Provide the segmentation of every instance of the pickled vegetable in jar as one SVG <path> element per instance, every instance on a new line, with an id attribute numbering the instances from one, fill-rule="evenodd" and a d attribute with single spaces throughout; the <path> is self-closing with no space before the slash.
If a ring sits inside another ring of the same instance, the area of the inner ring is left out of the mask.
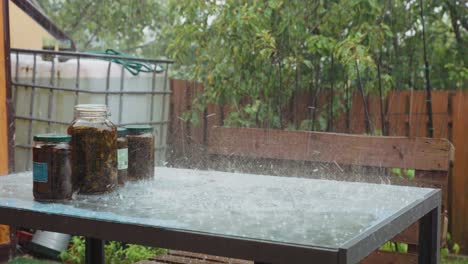
<path id="1" fill-rule="evenodd" d="M 117 128 L 108 118 L 108 109 L 106 105 L 90 104 L 75 105 L 75 112 L 77 117 L 68 128 L 68 134 L 72 136 L 71 144 L 72 148 L 72 182 L 74 191 L 85 194 L 93 194 L 111 191 L 118 185 L 117 160 Z"/>
<path id="2" fill-rule="evenodd" d="M 127 176 L 129 180 L 150 179 L 154 177 L 154 137 L 153 133 L 154 129 L 152 126 L 146 125 L 132 125 L 130 126 L 126 126 L 128 133 L 127 137 L 128 141 L 128 165 Z"/>
<path id="3" fill-rule="evenodd" d="M 128 141 L 126 137 L 127 135 L 127 129 L 122 127 L 118 127 L 117 129 L 118 139 L 117 137 L 118 157 L 118 182 L 120 186 L 124 185 L 127 180 L 128 157 Z"/>
<path id="4" fill-rule="evenodd" d="M 71 155 L 71 151 L 69 143 L 71 139 L 70 135 L 62 134 L 43 134 L 34 136 L 33 157 L 33 195 L 36 200 L 41 201 L 45 201 L 69 199 L 72 197 L 72 186 Z"/>

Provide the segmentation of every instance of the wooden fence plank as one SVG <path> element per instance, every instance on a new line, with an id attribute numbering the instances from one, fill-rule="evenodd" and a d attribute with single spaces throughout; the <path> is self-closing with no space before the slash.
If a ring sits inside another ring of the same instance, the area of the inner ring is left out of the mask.
<path id="1" fill-rule="evenodd" d="M 310 119 L 310 111 L 309 92 L 301 91 L 297 91 L 296 94 L 293 108 L 294 124 L 298 127 L 300 126 L 302 121 L 308 119 Z"/>
<path id="2" fill-rule="evenodd" d="M 408 118 L 409 132 L 409 137 L 426 137 L 428 133 L 427 132 L 427 120 L 426 101 L 426 97 L 425 93 L 420 93 L 410 92 L 409 97 L 410 106 L 409 111 L 410 114 Z"/>
<path id="3" fill-rule="evenodd" d="M 371 125 L 371 129 L 374 133 L 378 131 L 382 132 L 381 114 L 380 101 L 379 96 L 374 95 L 370 95 L 366 98 L 368 98 L 369 112 Z"/>
<path id="4" fill-rule="evenodd" d="M 449 167 L 449 160 L 453 147 L 448 140 L 442 139 L 391 137 L 365 136 L 344 134 L 296 131 L 275 130 L 240 128 L 230 128 L 214 127 L 211 132 L 211 136 L 208 142 L 209 153 L 213 154 L 246 156 L 290 160 L 301 160 L 327 162 L 335 161 L 342 164 L 384 167 L 400 167 L 424 170 L 440 170 L 447 171 Z"/>
<path id="5" fill-rule="evenodd" d="M 365 116 L 364 104 L 360 93 L 354 93 L 352 101 L 352 106 L 350 112 L 351 117 L 350 128 L 350 133 L 355 134 L 362 134 L 366 133 Z"/>
<path id="6" fill-rule="evenodd" d="M 206 132 L 207 134 L 207 138 L 209 138 L 210 134 L 209 135 L 210 129 L 211 127 L 218 126 L 222 126 L 221 118 L 220 107 L 214 104 L 208 104 L 206 108 L 206 118 L 205 118 L 207 123 L 206 126 L 207 130 Z"/>
<path id="7" fill-rule="evenodd" d="M 442 191 L 442 202 L 443 200 L 442 208 L 442 212 L 448 209 L 448 196 L 447 198 L 449 181 L 449 175 L 448 171 L 425 171 L 415 170 L 415 179 L 420 182 L 424 183 L 424 187 L 435 188 L 440 188 Z"/>
<path id="8" fill-rule="evenodd" d="M 346 125 L 347 117 L 346 108 L 344 107 L 339 111 L 334 113 L 334 130 L 331 132 L 336 132 L 347 133 L 349 132 Z M 345 100 L 340 98 L 336 98 L 335 101 L 342 100 L 342 102 L 340 102 L 344 105 L 346 104 Z"/>
<path id="9" fill-rule="evenodd" d="M 171 146 L 171 159 L 176 160 L 184 156 L 185 152 L 188 148 L 188 127 L 182 116 L 187 110 L 188 101 L 187 94 L 187 82 L 183 80 L 171 80 L 171 85 L 173 93 L 171 97 L 171 108 L 170 129 L 170 133 L 169 142 Z"/>
<path id="10" fill-rule="evenodd" d="M 397 91 L 389 92 L 388 99 L 388 105 L 387 118 L 389 126 L 388 128 L 388 132 L 390 136 L 408 136 L 406 118 L 407 120 L 407 102 L 409 94 L 408 92 Z"/>
<path id="11" fill-rule="evenodd" d="M 192 123 L 191 128 L 190 126 L 191 131 L 191 135 L 193 143 L 198 144 L 203 144 L 204 138 L 204 124 L 204 119 L 205 121 L 203 109 L 199 111 L 193 113 L 197 115 L 198 123 Z M 190 81 L 189 86 L 191 97 L 189 102 L 190 108 L 190 110 L 195 110 L 195 108 L 193 104 L 193 101 L 200 96 L 203 91 L 203 85 L 200 83 L 195 82 L 191 82 Z"/>
<path id="12" fill-rule="evenodd" d="M 326 122 L 320 122 L 320 117 L 324 117 L 325 118 L 325 120 L 328 115 L 328 111 L 327 104 L 328 102 L 327 97 L 327 93 L 326 91 L 322 91 L 318 93 L 318 97 L 315 111 L 314 130 L 326 131 L 327 126 Z"/>
<path id="13" fill-rule="evenodd" d="M 450 187 L 452 192 L 451 199 L 451 206 L 450 210 L 451 214 L 451 229 L 454 241 L 458 243 L 464 252 L 468 252 L 468 211 L 467 209 L 468 203 L 468 138 L 467 134 L 468 128 L 468 120 L 467 116 L 468 110 L 468 92 L 464 91 L 458 91 L 452 105 L 453 123 L 453 141 L 456 147 L 455 154 L 455 158 L 453 172 L 451 179 L 451 185 Z"/>
<path id="14" fill-rule="evenodd" d="M 448 132 L 449 124 L 449 120 L 448 103 L 449 93 L 446 91 L 434 91 L 431 93 L 432 99 L 433 123 L 434 129 L 434 138 L 449 138 Z"/>

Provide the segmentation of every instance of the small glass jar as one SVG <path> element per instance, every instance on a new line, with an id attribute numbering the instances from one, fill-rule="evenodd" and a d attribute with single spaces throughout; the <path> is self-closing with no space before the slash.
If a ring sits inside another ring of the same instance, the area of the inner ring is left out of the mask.
<path id="1" fill-rule="evenodd" d="M 68 128 L 68 134 L 72 136 L 71 144 L 72 148 L 72 182 L 74 191 L 85 194 L 93 194 L 111 191 L 118 185 L 117 160 L 117 128 L 108 118 L 108 109 L 106 105 L 90 104 L 75 105 L 76 118 Z"/>
<path id="2" fill-rule="evenodd" d="M 127 137 L 128 141 L 128 165 L 127 176 L 129 180 L 150 179 L 154 177 L 154 137 L 153 133 L 154 129 L 152 126 L 146 125 L 132 125 L 130 126 L 126 126 L 128 133 Z"/>
<path id="3" fill-rule="evenodd" d="M 118 139 L 117 137 L 118 157 L 118 182 L 120 186 L 123 186 L 127 180 L 128 158 L 128 141 L 126 137 L 128 132 L 126 128 L 120 127 L 117 128 Z"/>
<path id="4" fill-rule="evenodd" d="M 70 199 L 72 196 L 72 181 L 71 160 L 71 151 L 69 143 L 71 139 L 70 135 L 58 134 L 43 134 L 34 136 L 33 157 L 33 194 L 35 199 L 39 201 L 44 201 Z"/>
<path id="5" fill-rule="evenodd" d="M 47 38 L 43 38 L 42 43 L 42 49 L 48 51 L 53 51 L 55 50 L 55 46 L 56 44 L 54 39 Z M 54 54 L 52 53 L 43 53 L 42 56 L 41 55 L 43 61 L 53 61 L 54 57 Z"/>
<path id="6" fill-rule="evenodd" d="M 58 49 L 61 53 L 63 51 L 67 52 L 71 52 L 74 51 L 73 49 L 71 40 L 61 40 L 63 41 L 59 41 Z M 65 62 L 69 60 L 70 58 L 71 57 L 61 55 L 58 57 L 58 61 L 61 62 Z"/>

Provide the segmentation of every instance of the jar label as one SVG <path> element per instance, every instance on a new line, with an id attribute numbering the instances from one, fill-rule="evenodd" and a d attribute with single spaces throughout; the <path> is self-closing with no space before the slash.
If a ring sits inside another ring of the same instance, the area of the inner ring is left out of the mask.
<path id="1" fill-rule="evenodd" d="M 36 182 L 47 183 L 48 181 L 48 172 L 47 163 L 35 162 L 33 162 L 33 181 Z"/>
<path id="2" fill-rule="evenodd" d="M 128 148 L 123 148 L 125 149 L 118 149 L 118 170 L 123 170 L 128 168 Z"/>

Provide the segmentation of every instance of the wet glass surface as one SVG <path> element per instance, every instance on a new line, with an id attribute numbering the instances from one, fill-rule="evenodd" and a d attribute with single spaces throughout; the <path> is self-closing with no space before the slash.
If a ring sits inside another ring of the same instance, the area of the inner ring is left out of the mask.
<path id="1" fill-rule="evenodd" d="M 80 217 L 177 229 L 262 240 L 335 248 L 339 248 L 343 244 L 412 203 L 425 198 L 433 189 L 385 185 L 283 177 L 264 176 L 247 174 L 156 167 L 154 179 L 137 182 L 130 182 L 125 186 L 111 193 L 99 195 L 78 195 L 74 200 L 55 203 L 42 203 L 34 201 L 32 193 L 32 173 L 23 173 L 0 177 L 0 206 L 17 208 L 45 213 Z"/>

